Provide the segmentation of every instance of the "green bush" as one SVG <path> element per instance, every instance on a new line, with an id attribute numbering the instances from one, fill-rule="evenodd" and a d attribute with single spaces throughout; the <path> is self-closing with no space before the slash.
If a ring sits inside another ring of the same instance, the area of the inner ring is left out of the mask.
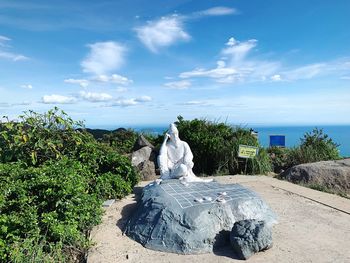
<path id="1" fill-rule="evenodd" d="M 103 141 L 106 142 L 118 152 L 122 154 L 129 153 L 131 153 L 138 136 L 138 133 L 131 129 L 123 129 L 121 128 L 116 130 L 109 134 L 105 134 L 103 137 Z"/>
<path id="2" fill-rule="evenodd" d="M 43 251 L 50 253 L 50 246 L 59 242 L 68 247 L 75 247 L 81 250 L 86 249 L 88 244 L 87 233 L 93 226 L 100 222 L 102 211 L 101 206 L 102 200 L 93 193 L 89 193 L 89 179 L 91 175 L 89 169 L 77 161 L 66 158 L 56 161 L 49 161 L 38 167 L 26 167 L 23 163 L 0 164 L 0 179 L 2 183 L 0 187 L 1 194 L 0 213 L 0 244 L 6 244 L 5 248 L 0 246 L 0 258 L 9 260 L 9 255 L 13 255 L 14 246 L 20 248 L 20 240 L 45 239 L 45 243 L 42 243 Z"/>
<path id="3" fill-rule="evenodd" d="M 312 132 L 307 132 L 301 140 L 301 145 L 297 147 L 290 149 L 287 155 L 286 166 L 291 167 L 299 164 L 330 160 L 336 160 L 341 158 L 339 151 L 337 148 L 339 145 L 334 142 L 328 135 L 324 133 L 322 129 L 315 128 Z"/>
<path id="4" fill-rule="evenodd" d="M 19 117 L 20 122 L 13 122 L 9 121 L 2 124 L 0 134 L 0 161 L 3 163 L 20 161 L 30 166 L 39 166 L 49 160 L 59 160 L 65 157 L 77 160 L 88 167 L 90 171 L 93 175 L 89 183 L 94 190 L 97 178 L 104 173 L 110 172 L 118 176 L 123 180 L 130 184 L 126 189 L 131 189 L 138 181 L 139 177 L 132 167 L 130 162 L 127 158 L 122 156 L 112 147 L 96 141 L 93 136 L 82 129 L 83 123 L 72 120 L 65 112 L 55 108 L 43 114 L 30 111 Z M 125 193 L 124 186 L 120 189 L 116 188 L 114 191 L 117 197 L 123 196 L 119 193 Z M 107 198 L 107 196 L 101 196 L 101 198 Z"/>
<path id="5" fill-rule="evenodd" d="M 138 182 L 138 175 L 131 165 L 130 160 L 108 145 L 97 141 L 91 135 L 81 129 L 82 123 L 73 121 L 67 114 L 57 108 L 41 114 L 30 111 L 21 116 L 19 122 L 7 121 L 0 124 L 0 262 L 47 262 L 80 261 L 89 245 L 88 239 L 90 228 L 100 222 L 102 213 L 101 207 L 102 201 L 108 198 L 121 198 L 132 191 L 133 186 Z"/>
<path id="6" fill-rule="evenodd" d="M 273 168 L 273 171 L 276 173 L 280 173 L 281 171 L 286 169 L 288 165 L 287 162 L 288 157 L 289 155 L 290 149 L 282 147 L 271 147 L 267 149 L 267 151 L 270 157 Z"/>
<path id="7" fill-rule="evenodd" d="M 0 125 L 0 162 L 4 163 L 9 162 L 21 161 L 26 163 L 31 166 L 37 166 L 48 160 L 61 158 L 63 156 L 74 156 L 79 145 L 87 143 L 91 143 L 95 142 L 91 134 L 77 130 L 77 128 L 82 127 L 83 123 L 73 121 L 65 112 L 60 111 L 57 107 L 43 114 L 32 111 L 25 112 L 24 115 L 19 116 L 19 122 L 8 121 Z"/>
<path id="8" fill-rule="evenodd" d="M 181 139 L 187 142 L 190 146 L 194 156 L 194 172 L 198 174 L 208 174 L 208 175 L 225 173 L 236 174 L 245 172 L 249 174 L 257 173 L 262 174 L 271 171 L 271 165 L 266 151 L 261 149 L 256 158 L 247 160 L 247 170 L 245 159 L 238 158 L 238 149 L 240 144 L 260 147 L 257 140 L 248 129 L 237 127 L 234 128 L 224 123 L 214 122 L 196 119 L 190 121 L 186 120 L 179 116 L 176 123 Z"/>

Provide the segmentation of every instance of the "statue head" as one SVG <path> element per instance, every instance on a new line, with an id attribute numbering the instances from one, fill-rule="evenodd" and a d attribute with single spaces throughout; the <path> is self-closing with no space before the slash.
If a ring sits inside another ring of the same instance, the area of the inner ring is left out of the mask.
<path id="1" fill-rule="evenodd" d="M 179 133 L 177 128 L 175 124 L 173 123 L 171 124 L 170 124 L 168 132 L 170 136 L 170 139 L 175 142 L 179 139 Z"/>

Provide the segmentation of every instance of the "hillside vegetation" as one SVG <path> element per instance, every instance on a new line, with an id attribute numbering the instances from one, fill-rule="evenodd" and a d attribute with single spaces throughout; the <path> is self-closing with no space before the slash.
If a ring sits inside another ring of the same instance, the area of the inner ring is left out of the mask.
<path id="1" fill-rule="evenodd" d="M 133 187 L 138 181 L 138 176 L 132 167 L 128 158 L 120 154 L 118 150 L 95 140 L 92 135 L 78 128 L 83 128 L 82 123 L 74 121 L 62 111 L 56 108 L 43 114 L 30 111 L 21 116 L 18 122 L 8 121 L 1 124 L 0 139 L 0 262 L 53 262 L 82 261 L 89 246 L 89 232 L 92 227 L 100 222 L 102 213 L 101 205 L 103 201 L 109 198 L 121 198 L 131 192 Z"/>

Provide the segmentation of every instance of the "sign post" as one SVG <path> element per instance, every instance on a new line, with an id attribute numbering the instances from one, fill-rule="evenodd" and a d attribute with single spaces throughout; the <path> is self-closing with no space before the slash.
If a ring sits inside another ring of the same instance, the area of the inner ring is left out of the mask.
<path id="1" fill-rule="evenodd" d="M 239 145 L 238 153 L 238 157 L 246 159 L 245 166 L 245 172 L 244 172 L 246 175 L 247 165 L 247 160 L 250 158 L 254 158 L 258 153 L 258 147 L 252 146 L 243 145 Z"/>

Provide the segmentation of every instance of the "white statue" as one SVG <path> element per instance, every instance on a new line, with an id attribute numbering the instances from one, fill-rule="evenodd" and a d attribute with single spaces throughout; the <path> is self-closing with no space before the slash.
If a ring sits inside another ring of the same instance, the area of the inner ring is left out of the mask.
<path id="1" fill-rule="evenodd" d="M 161 179 L 178 179 L 182 180 L 186 182 L 211 182 L 212 180 L 207 180 L 199 178 L 193 173 L 192 169 L 194 165 L 193 161 L 193 155 L 189 146 L 186 142 L 180 140 L 179 135 L 178 129 L 174 124 L 170 124 L 168 132 L 165 136 L 163 143 L 160 149 L 160 153 L 158 157 L 158 162 L 160 169 L 161 175 Z"/>

